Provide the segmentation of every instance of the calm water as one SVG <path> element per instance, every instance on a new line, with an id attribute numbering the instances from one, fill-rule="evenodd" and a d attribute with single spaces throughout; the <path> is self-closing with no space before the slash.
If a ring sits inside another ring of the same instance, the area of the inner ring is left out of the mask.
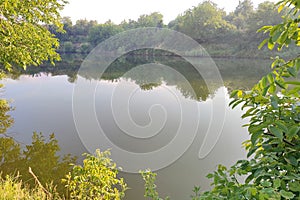
<path id="1" fill-rule="evenodd" d="M 127 199 L 143 199 L 143 182 L 140 176 L 131 172 L 146 168 L 157 169 L 158 176 L 157 183 L 159 191 L 162 196 L 168 195 L 175 200 L 189 199 L 194 185 L 199 185 L 204 189 L 209 188 L 209 181 L 204 177 L 220 163 L 229 165 L 238 159 L 245 157 L 245 153 L 241 146 L 242 141 L 247 140 L 247 131 L 241 127 L 244 122 L 240 118 L 242 112 L 238 109 L 232 110 L 227 106 L 230 101 L 228 93 L 233 89 L 249 89 L 267 70 L 268 61 L 221 59 L 214 59 L 223 81 L 213 79 L 215 74 L 210 75 L 210 69 L 205 69 L 207 74 L 203 78 L 190 64 L 178 58 L 165 58 L 155 59 L 155 65 L 146 63 L 153 63 L 153 59 L 145 58 L 135 58 L 124 61 L 117 61 L 102 74 L 91 71 L 82 71 L 78 74 L 63 64 L 54 69 L 31 70 L 17 77 L 3 81 L 5 85 L 4 96 L 12 101 L 11 105 L 16 108 L 11 114 L 15 121 L 9 132 L 15 139 L 24 143 L 31 143 L 32 131 L 42 132 L 46 135 L 54 132 L 60 144 L 62 154 L 69 153 L 80 155 L 84 152 L 91 151 L 97 148 L 103 149 L 111 148 L 113 159 L 126 171 L 121 173 L 130 187 L 126 195 Z M 200 62 L 206 63 L 204 57 Z"/>

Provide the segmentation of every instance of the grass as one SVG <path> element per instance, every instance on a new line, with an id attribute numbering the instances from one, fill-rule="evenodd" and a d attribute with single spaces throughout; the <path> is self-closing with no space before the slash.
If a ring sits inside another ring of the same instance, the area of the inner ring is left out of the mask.
<path id="1" fill-rule="evenodd" d="M 45 188 L 38 186 L 31 188 L 25 183 L 22 182 L 19 175 L 15 176 L 8 175 L 3 178 L 0 175 L 0 200 L 44 200 L 61 199 L 57 194 L 55 191 L 55 188 L 51 187 L 46 187 L 49 188 L 46 192 Z"/>

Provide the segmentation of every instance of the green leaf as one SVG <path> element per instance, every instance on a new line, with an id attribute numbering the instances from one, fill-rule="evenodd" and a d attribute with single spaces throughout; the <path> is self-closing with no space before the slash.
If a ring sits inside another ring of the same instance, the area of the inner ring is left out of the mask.
<path id="1" fill-rule="evenodd" d="M 278 109 L 279 108 L 278 105 L 278 101 L 276 97 L 274 96 L 272 96 L 271 99 L 271 105 L 274 109 Z"/>
<path id="2" fill-rule="evenodd" d="M 249 188 L 249 190 L 252 196 L 255 196 L 257 193 L 257 189 L 255 188 Z"/>
<path id="3" fill-rule="evenodd" d="M 270 84 L 274 83 L 274 78 L 272 73 L 269 73 L 267 76 L 267 78 Z"/>
<path id="4" fill-rule="evenodd" d="M 280 82 L 276 80 L 275 79 L 275 83 L 280 87 L 283 89 L 286 89 L 286 85 L 285 87 L 284 83 Z"/>
<path id="5" fill-rule="evenodd" d="M 245 183 L 249 184 L 248 183 L 253 180 L 254 176 L 254 174 L 252 173 L 246 178 Z"/>
<path id="6" fill-rule="evenodd" d="M 244 101 L 241 99 L 237 101 L 232 105 L 232 109 L 233 109 L 241 103 Z"/>
<path id="7" fill-rule="evenodd" d="M 230 98 L 234 98 L 238 92 L 238 90 L 234 90 L 230 95 Z"/>
<path id="8" fill-rule="evenodd" d="M 270 84 L 269 93 L 273 94 L 276 90 L 276 86 L 272 84 L 271 86 Z"/>
<path id="9" fill-rule="evenodd" d="M 281 180 L 278 178 L 274 180 L 273 183 L 273 187 L 275 188 L 279 188 L 281 184 Z"/>
<path id="10" fill-rule="evenodd" d="M 273 148 L 272 145 L 268 144 L 264 144 L 261 146 L 265 149 L 264 150 L 268 151 L 272 149 Z"/>
<path id="11" fill-rule="evenodd" d="M 230 106 L 236 102 L 240 100 L 239 99 L 235 99 L 233 100 L 229 103 L 229 107 Z"/>
<path id="12" fill-rule="evenodd" d="M 288 31 L 284 31 L 280 36 L 278 40 L 277 39 L 278 43 L 283 44 L 286 40 L 288 35 Z"/>
<path id="13" fill-rule="evenodd" d="M 288 68 L 288 71 L 291 76 L 296 77 L 297 76 L 297 72 L 295 68 L 291 67 L 292 68 Z"/>
<path id="14" fill-rule="evenodd" d="M 294 166 L 298 166 L 298 162 L 296 158 L 294 156 L 290 155 L 289 154 L 286 158 L 285 156 L 285 160 L 289 163 Z"/>
<path id="15" fill-rule="evenodd" d="M 267 80 L 266 76 L 264 76 L 261 81 L 262 86 L 264 89 L 267 85 Z"/>
<path id="16" fill-rule="evenodd" d="M 273 26 L 270 27 L 270 35 L 273 36 L 276 31 L 282 27 L 282 25 L 280 24 Z"/>
<path id="17" fill-rule="evenodd" d="M 268 31 L 274 26 L 264 26 L 258 30 L 256 31 L 259 32 L 263 32 Z M 268 41 L 268 38 L 267 39 Z"/>
<path id="18" fill-rule="evenodd" d="M 254 146 L 256 143 L 256 142 L 260 135 L 262 135 L 263 131 L 259 131 L 257 132 L 256 132 L 252 134 L 251 135 L 251 142 Z"/>
<path id="19" fill-rule="evenodd" d="M 267 181 L 263 181 L 262 183 L 261 181 L 261 185 L 264 187 L 270 187 L 272 184 L 271 183 Z"/>
<path id="20" fill-rule="evenodd" d="M 287 199 L 291 199 L 295 197 L 295 196 L 292 192 L 288 192 L 284 190 L 280 190 L 280 194 L 283 198 Z"/>
<path id="21" fill-rule="evenodd" d="M 245 118 L 253 115 L 259 111 L 259 110 L 254 107 L 253 107 L 249 109 L 248 109 L 246 113 L 242 115 L 242 118 Z M 252 112 L 253 111 L 255 112 Z"/>
<path id="22" fill-rule="evenodd" d="M 251 149 L 247 154 L 247 158 L 249 158 L 258 148 L 259 147 L 255 147 Z"/>
<path id="23" fill-rule="evenodd" d="M 300 85 L 300 82 L 298 81 L 287 81 L 284 83 L 288 84 L 295 85 Z"/>
<path id="24" fill-rule="evenodd" d="M 266 96 L 267 93 L 270 87 L 270 85 L 269 85 L 263 89 L 262 95 L 265 96 Z"/>
<path id="25" fill-rule="evenodd" d="M 294 192 L 300 192 L 300 185 L 299 181 L 295 181 L 297 182 L 290 182 L 288 183 L 289 187 L 290 190 Z"/>
<path id="26" fill-rule="evenodd" d="M 285 122 L 279 121 L 275 121 L 275 124 L 284 132 L 288 132 L 288 129 L 284 123 Z"/>
<path id="27" fill-rule="evenodd" d="M 268 43 L 268 47 L 271 51 L 273 49 L 275 45 L 271 40 L 272 39 L 269 39 Z"/>
<path id="28" fill-rule="evenodd" d="M 299 125 L 294 125 L 292 128 L 291 127 L 287 133 L 287 136 L 290 137 L 294 137 L 300 130 L 300 129 Z"/>
<path id="29" fill-rule="evenodd" d="M 258 47 L 258 49 L 260 49 L 267 43 L 269 39 L 267 38 L 263 40 Z"/>
<path id="30" fill-rule="evenodd" d="M 214 176 L 214 175 L 210 173 L 210 175 L 209 173 L 206 177 L 209 179 L 213 178 Z"/>
<path id="31" fill-rule="evenodd" d="M 272 134 L 281 140 L 283 139 L 283 134 L 281 130 L 274 126 L 269 126 L 269 129 Z"/>

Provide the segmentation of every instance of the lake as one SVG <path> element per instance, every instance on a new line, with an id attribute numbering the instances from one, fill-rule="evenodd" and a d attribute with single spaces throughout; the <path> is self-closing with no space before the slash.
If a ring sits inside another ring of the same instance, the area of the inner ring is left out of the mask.
<path id="1" fill-rule="evenodd" d="M 29 68 L 28 71 L 2 81 L 5 85 L 3 96 L 12 100 L 11 104 L 15 109 L 11 114 L 15 121 L 14 125 L 8 131 L 16 140 L 26 144 L 31 143 L 32 131 L 42 132 L 46 135 L 54 133 L 59 142 L 61 155 L 69 153 L 79 156 L 85 152 L 91 152 L 98 148 L 102 150 L 110 148 L 112 153 L 112 159 L 124 170 L 120 174 L 125 180 L 130 188 L 126 194 L 126 199 L 143 199 L 143 181 L 137 170 L 149 168 L 158 172 L 157 180 L 158 190 L 163 197 L 167 195 L 176 200 L 189 199 L 194 186 L 199 186 L 203 189 L 209 189 L 209 180 L 204 176 L 216 169 L 218 164 L 231 165 L 237 160 L 245 157 L 245 152 L 242 147 L 242 142 L 248 138 L 247 130 L 241 126 L 247 122 L 240 117 L 243 112 L 239 109 L 232 110 L 228 105 L 230 101 L 229 94 L 233 89 L 250 89 L 252 85 L 268 72 L 269 60 L 241 59 L 228 59 L 216 58 L 211 60 L 207 58 L 190 58 L 192 62 L 199 63 L 201 74 L 188 61 L 176 56 L 161 57 L 149 56 L 128 56 L 113 62 L 103 73 L 79 67 L 81 62 L 72 63 L 62 62 L 56 67 Z M 215 65 L 215 69 L 209 65 Z"/>

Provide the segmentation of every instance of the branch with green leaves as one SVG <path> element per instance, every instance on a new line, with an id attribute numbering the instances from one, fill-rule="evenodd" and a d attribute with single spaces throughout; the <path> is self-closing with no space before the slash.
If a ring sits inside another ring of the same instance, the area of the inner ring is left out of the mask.
<path id="1" fill-rule="evenodd" d="M 59 44 L 58 40 L 51 34 L 47 28 L 48 25 L 52 25 L 57 28 L 58 31 L 63 32 L 63 26 L 59 12 L 67 1 L 61 0 L 37 0 L 33 1 L 29 0 L 2 0 L 0 3 L 0 65 L 2 65 L 1 70 L 3 72 L 11 71 L 15 67 L 22 66 L 25 70 L 27 65 L 40 65 L 43 61 L 50 60 L 54 65 L 54 61 L 60 59 L 59 55 L 54 51 L 58 48 Z"/>

